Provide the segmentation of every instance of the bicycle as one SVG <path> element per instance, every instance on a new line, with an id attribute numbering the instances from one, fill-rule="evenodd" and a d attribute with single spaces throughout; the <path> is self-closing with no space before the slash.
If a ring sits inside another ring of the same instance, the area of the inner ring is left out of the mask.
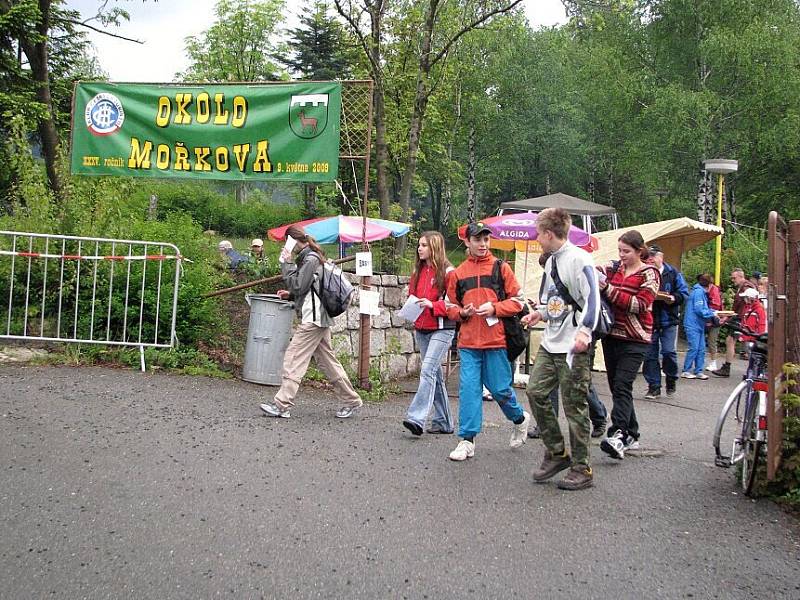
<path id="1" fill-rule="evenodd" d="M 716 452 L 715 465 L 724 468 L 740 463 L 742 467 L 741 482 L 745 494 L 749 496 L 753 491 L 759 459 L 766 453 L 767 429 L 767 393 L 768 389 L 767 368 L 767 334 L 758 334 L 744 327 L 736 317 L 721 325 L 737 332 L 752 337 L 755 341 L 748 342 L 749 356 L 747 368 L 742 380 L 728 397 L 717 420 L 712 443 Z M 732 440 L 726 440 L 731 446 L 731 454 L 727 456 L 723 455 L 720 448 L 724 428 L 730 412 L 735 405 L 735 421 L 741 424 L 741 428 L 736 428 L 735 435 Z"/>

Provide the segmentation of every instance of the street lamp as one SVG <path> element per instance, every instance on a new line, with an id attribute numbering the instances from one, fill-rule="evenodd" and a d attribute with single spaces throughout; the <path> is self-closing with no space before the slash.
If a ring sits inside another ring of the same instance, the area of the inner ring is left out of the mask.
<path id="1" fill-rule="evenodd" d="M 738 171 L 738 161 L 726 159 L 710 159 L 703 162 L 705 171 L 718 174 L 718 187 L 717 218 L 716 226 L 722 227 L 722 204 L 724 184 L 724 175 Z M 715 285 L 720 286 L 721 259 L 722 243 L 722 236 L 718 235 L 716 239 L 715 272 Z"/>

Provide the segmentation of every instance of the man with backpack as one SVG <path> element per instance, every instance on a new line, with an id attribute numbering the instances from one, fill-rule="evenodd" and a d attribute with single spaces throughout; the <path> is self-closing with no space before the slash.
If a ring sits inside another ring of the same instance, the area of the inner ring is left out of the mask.
<path id="1" fill-rule="evenodd" d="M 524 306 L 519 285 L 510 266 L 504 262 L 499 263 L 489 250 L 489 229 L 481 223 L 470 223 L 466 230 L 467 259 L 458 266 L 448 281 L 447 296 L 454 303 L 448 307 L 448 318 L 460 322 L 458 341 L 460 364 L 459 409 L 459 443 L 448 457 L 455 461 L 463 461 L 474 456 L 475 446 L 474 438 L 480 433 L 482 424 L 482 388 L 486 386 L 508 420 L 513 423 L 510 447 L 517 448 L 525 442 L 530 416 L 519 404 L 512 386 L 512 373 L 507 350 L 505 318 L 513 317 L 522 311 Z"/>
<path id="2" fill-rule="evenodd" d="M 570 469 L 568 475 L 557 484 L 560 489 L 577 490 L 593 486 L 593 474 L 589 460 L 590 426 L 587 398 L 591 381 L 591 368 L 588 350 L 600 318 L 600 298 L 593 261 L 589 254 L 567 241 L 572 219 L 563 208 L 548 208 L 539 213 L 537 220 L 538 240 L 544 251 L 552 254 L 545 264 L 545 271 L 539 293 L 537 310 L 523 318 L 523 323 L 530 326 L 544 320 L 546 326 L 526 391 L 535 418 L 541 430 L 541 437 L 546 449 L 543 464 L 532 474 L 535 482 L 545 482 L 563 470 Z M 559 384 L 569 428 L 571 456 L 565 445 L 565 441 L 549 398 L 550 394 Z"/>

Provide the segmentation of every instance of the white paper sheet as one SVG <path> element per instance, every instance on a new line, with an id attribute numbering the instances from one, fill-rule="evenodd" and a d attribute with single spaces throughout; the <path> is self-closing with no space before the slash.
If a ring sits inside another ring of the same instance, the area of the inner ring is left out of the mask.
<path id="1" fill-rule="evenodd" d="M 371 252 L 358 252 L 356 255 L 356 276 L 371 277 L 373 274 L 373 265 Z"/>
<path id="2" fill-rule="evenodd" d="M 376 290 L 367 290 L 361 289 L 359 292 L 359 308 L 360 314 L 366 314 L 376 316 L 380 314 L 379 301 L 380 293 Z"/>
<path id="3" fill-rule="evenodd" d="M 404 305 L 396 313 L 396 315 L 412 323 L 416 321 L 423 311 L 423 307 L 418 304 L 419 298 L 414 295 L 409 295 L 409 296 Z"/>
<path id="4" fill-rule="evenodd" d="M 288 235 L 287 234 L 285 244 L 283 250 L 286 250 L 289 256 L 297 243 L 297 240 Z M 284 262 L 279 255 L 279 262 Z"/>

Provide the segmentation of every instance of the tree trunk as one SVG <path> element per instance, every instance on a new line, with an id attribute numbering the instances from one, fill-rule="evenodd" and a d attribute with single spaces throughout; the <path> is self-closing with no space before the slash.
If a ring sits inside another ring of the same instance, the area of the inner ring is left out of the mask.
<path id="1" fill-rule="evenodd" d="M 380 208 L 380 218 L 389 219 L 390 215 L 390 203 L 388 179 L 389 152 L 386 137 L 386 122 L 384 92 L 383 86 L 376 80 L 374 88 L 375 141 L 375 161 L 376 183 L 376 192 Z"/>
<path id="2" fill-rule="evenodd" d="M 467 187 L 467 222 L 475 222 L 476 200 L 476 190 L 475 183 L 476 165 L 475 142 L 475 127 L 470 125 L 468 141 Z"/>
<path id="3" fill-rule="evenodd" d="M 303 185 L 304 199 L 304 211 L 306 216 L 310 218 L 316 216 L 317 209 L 316 202 L 316 196 L 317 184 L 313 183 L 307 183 Z"/>
<path id="4" fill-rule="evenodd" d="M 153 193 L 150 197 L 148 212 L 148 220 L 153 221 L 157 219 L 158 196 Z"/>
<path id="5" fill-rule="evenodd" d="M 45 106 L 47 116 L 39 121 L 38 127 L 49 185 L 57 200 L 61 203 L 65 202 L 63 184 L 57 166 L 59 154 L 59 138 L 53 114 L 53 109 L 49 78 L 48 51 L 48 36 L 50 25 L 50 10 L 51 0 L 39 0 L 38 4 L 41 14 L 41 19 L 36 28 L 41 37 L 39 42 L 33 43 L 26 38 L 20 38 L 19 43 L 28 59 L 33 78 L 36 83 L 36 100 Z"/>
<path id="6" fill-rule="evenodd" d="M 246 203 L 247 195 L 247 184 L 243 182 L 238 182 L 240 183 L 235 184 L 235 196 L 237 203 L 242 204 Z"/>

